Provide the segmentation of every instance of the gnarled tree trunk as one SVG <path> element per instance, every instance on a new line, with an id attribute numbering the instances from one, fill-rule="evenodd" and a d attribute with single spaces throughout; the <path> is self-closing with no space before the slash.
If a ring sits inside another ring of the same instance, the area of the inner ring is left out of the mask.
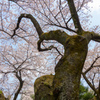
<path id="1" fill-rule="evenodd" d="M 35 100 L 78 100 L 79 92 L 80 79 L 84 63 L 86 58 L 88 47 L 88 43 L 92 40 L 97 41 L 95 42 L 100 42 L 100 35 L 97 34 L 93 32 L 84 31 L 81 26 L 76 9 L 74 4 L 74 0 L 66 0 L 68 3 L 69 9 L 71 14 L 71 18 L 75 27 L 75 29 L 74 31 L 67 26 L 66 29 L 70 31 L 74 32 L 78 35 L 70 36 L 66 33 L 65 32 L 60 30 L 52 31 L 45 33 L 42 30 L 37 20 L 30 14 L 21 14 L 18 19 L 17 25 L 12 36 L 17 35 L 16 32 L 16 31 L 18 28 L 22 18 L 27 18 L 31 20 L 35 27 L 39 37 L 38 46 L 38 50 L 41 51 L 45 51 L 50 50 L 53 48 L 57 48 L 53 46 L 48 47 L 50 48 L 44 48 L 46 49 L 41 48 L 41 44 L 43 41 L 44 40 L 55 40 L 63 45 L 65 50 L 64 56 L 61 58 L 55 68 L 55 75 L 49 75 L 43 76 L 39 78 L 35 81 Z"/>
<path id="2" fill-rule="evenodd" d="M 64 45 L 65 51 L 64 55 L 59 61 L 55 68 L 55 73 L 54 78 L 51 79 L 52 83 L 51 87 L 49 84 L 49 88 L 53 98 L 49 100 L 78 100 L 79 92 L 79 87 L 81 74 L 84 63 L 87 53 L 88 48 L 86 47 L 88 47 L 88 43 L 86 39 L 87 38 L 85 38 L 81 36 L 75 35 L 77 36 L 71 36 L 66 39 L 66 41 Z M 46 86 L 45 87 L 48 85 L 43 84 L 46 83 L 42 80 L 42 82 L 41 87 L 38 87 L 38 89 L 42 89 L 45 91 L 48 91 L 43 89 L 44 88 L 42 85 Z M 39 83 L 36 82 L 35 84 L 35 88 L 37 88 L 36 86 L 41 83 L 41 78 L 41 77 L 37 80 L 39 80 L 40 78 L 40 82 L 38 81 Z M 36 96 L 35 99 L 36 100 L 47 100 L 47 99 L 43 99 L 43 96 L 42 99 L 41 98 L 37 99 L 38 96 Z M 49 94 L 49 95 L 45 95 L 48 97 L 47 98 L 51 95 L 49 92 L 50 91 L 46 92 L 48 94 Z M 36 93 L 37 95 L 37 92 L 38 92 L 39 96 L 42 92 L 40 92 L 40 94 L 38 90 Z M 48 76 L 46 79 L 50 79 Z"/>
<path id="3" fill-rule="evenodd" d="M 99 42 L 100 42 L 100 36 L 97 34 L 93 32 L 89 32 L 87 31 L 81 30 L 81 28 L 76 32 L 77 34 L 78 35 L 70 36 L 66 33 L 64 31 L 58 30 L 54 31 L 50 31 L 44 34 L 41 28 L 36 20 L 32 15 L 28 14 L 21 14 L 21 15 L 18 19 L 17 27 L 15 28 L 14 33 L 12 36 L 12 37 L 17 34 L 15 32 L 19 27 L 19 25 L 22 18 L 27 18 L 31 19 L 31 20 L 36 28 L 37 31 L 39 36 L 39 41 L 37 42 L 38 46 L 38 50 L 41 51 L 45 51 L 50 50 L 53 48 L 57 48 L 53 46 L 43 49 L 41 48 L 41 44 L 43 41 L 44 40 L 55 40 L 63 45 L 65 50 L 64 56 L 62 56 L 62 57 L 59 61 L 55 68 L 55 74 L 52 79 L 50 75 L 44 76 L 43 77 L 43 81 L 40 76 L 40 78 L 38 78 L 38 83 L 36 79 L 35 86 L 35 90 L 38 90 L 36 91 L 35 92 L 35 100 L 78 100 L 79 88 L 80 83 L 80 79 L 84 63 L 86 58 L 88 47 L 88 43 L 92 40 Z M 78 19 L 77 20 L 78 22 Z M 75 25 L 75 22 L 74 23 Z"/>
<path id="4" fill-rule="evenodd" d="M 65 53 L 64 55 L 60 60 L 55 68 L 55 74 L 53 82 L 54 94 L 56 98 L 56 100 L 78 100 L 79 90 L 80 79 L 82 70 L 84 63 L 87 53 L 87 44 L 88 46 L 87 40 L 82 37 L 78 36 L 71 36 L 73 37 L 69 37 L 66 42 L 65 47 Z"/>

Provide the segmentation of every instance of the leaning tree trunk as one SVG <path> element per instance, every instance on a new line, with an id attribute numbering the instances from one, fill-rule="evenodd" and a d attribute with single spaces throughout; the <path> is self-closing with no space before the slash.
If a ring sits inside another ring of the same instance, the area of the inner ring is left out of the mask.
<path id="1" fill-rule="evenodd" d="M 87 42 L 86 38 L 85 38 L 81 36 L 77 35 L 75 36 L 70 36 L 68 37 L 64 46 L 65 50 L 64 56 L 61 58 L 55 68 L 55 73 L 54 78 L 50 79 L 51 75 L 47 77 L 48 76 L 43 76 L 41 79 L 41 77 L 36 80 L 35 85 L 35 100 L 78 100 L 79 93 L 79 89 L 81 73 L 83 68 L 84 62 L 86 58 L 88 46 L 88 42 Z M 46 91 L 44 95 L 42 94 L 44 90 L 45 91 Z M 40 98 L 37 98 L 38 97 Z"/>
<path id="2" fill-rule="evenodd" d="M 86 39 L 80 36 L 71 36 L 73 37 L 69 37 L 66 42 L 65 49 L 65 53 L 64 55 L 60 60 L 56 66 L 55 70 L 55 74 L 53 82 L 54 94 L 56 98 L 56 100 L 78 100 L 79 91 L 79 87 L 81 74 L 83 67 L 84 63 L 87 53 L 87 43 Z"/>

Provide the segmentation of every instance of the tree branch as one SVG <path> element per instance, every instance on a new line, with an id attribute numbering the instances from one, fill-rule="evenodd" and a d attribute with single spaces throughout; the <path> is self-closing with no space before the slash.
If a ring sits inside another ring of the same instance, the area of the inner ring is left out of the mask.
<path id="1" fill-rule="evenodd" d="M 92 31 L 93 32 L 87 31 L 83 31 L 82 34 L 82 36 L 86 38 L 89 43 L 91 39 L 92 40 L 97 42 L 100 42 L 100 35 Z"/>
<path id="2" fill-rule="evenodd" d="M 99 85 L 98 89 L 99 93 L 99 98 L 100 96 L 100 79 L 99 81 Z"/>
<path id="3" fill-rule="evenodd" d="M 58 47 L 55 47 L 52 45 L 47 48 L 43 49 L 42 50 L 41 45 L 42 41 L 38 41 L 38 50 L 41 51 L 47 51 L 53 49 L 53 48 L 56 49 L 57 52 L 62 56 L 63 56 L 57 48 Z"/>
<path id="4" fill-rule="evenodd" d="M 81 35 L 82 33 L 82 29 L 79 19 L 77 12 L 75 7 L 74 2 L 73 0 L 67 0 L 68 2 L 69 7 L 71 14 L 74 24 L 74 25 L 77 30 L 77 34 Z"/>
<path id="5" fill-rule="evenodd" d="M 91 65 L 84 73 L 85 74 L 90 71 L 93 67 L 96 67 L 94 65 L 96 61 L 100 58 L 100 56 L 99 56 L 96 58 L 95 59 Z"/>
<path id="6" fill-rule="evenodd" d="M 96 33 L 92 32 L 93 33 L 92 36 L 93 34 L 92 39 L 93 40 L 97 42 L 100 42 L 100 35 Z"/>
<path id="7" fill-rule="evenodd" d="M 40 39 L 37 44 L 38 44 L 38 50 L 41 51 L 45 51 L 53 49 L 51 48 L 56 48 L 54 46 L 50 46 L 49 48 L 42 49 L 41 46 L 41 42 L 42 44 L 43 40 L 55 40 L 63 45 L 65 45 L 66 39 L 67 37 L 68 39 L 68 34 L 63 31 L 57 30 L 55 31 L 51 31 L 47 33 L 43 33 L 40 37 Z"/>
<path id="8" fill-rule="evenodd" d="M 85 80 L 88 84 L 93 90 L 97 95 L 98 93 L 98 92 L 94 86 L 93 86 L 84 73 L 82 73 L 83 76 Z"/>
<path id="9" fill-rule="evenodd" d="M 16 93 L 15 94 L 14 99 L 12 100 L 16 100 L 23 86 L 24 81 L 22 80 L 21 76 L 21 72 L 19 70 L 19 76 L 17 71 L 16 73 L 16 76 L 20 83 L 19 87 Z"/>
<path id="10" fill-rule="evenodd" d="M 67 26 L 67 22 L 66 24 L 66 28 L 65 26 L 61 26 L 56 24 L 47 24 L 49 25 L 56 26 L 61 28 L 66 29 L 72 32 L 76 33 L 78 32 L 72 29 Z"/>
<path id="11" fill-rule="evenodd" d="M 82 4 L 81 4 L 80 8 L 78 8 L 76 12 L 80 11 L 80 10 L 84 4 L 84 1 L 86 0 L 83 0 Z M 68 22 L 72 19 L 72 15 L 66 23 L 67 26 Z"/>
<path id="12" fill-rule="evenodd" d="M 15 29 L 14 28 L 14 32 L 12 36 L 11 37 L 11 38 L 15 35 L 17 34 L 15 33 L 18 28 L 19 28 L 19 24 L 20 24 L 22 18 L 29 18 L 32 22 L 34 25 L 39 36 L 40 38 L 40 36 L 43 32 L 39 24 L 35 18 L 30 14 L 21 14 L 18 19 L 17 25 Z"/>

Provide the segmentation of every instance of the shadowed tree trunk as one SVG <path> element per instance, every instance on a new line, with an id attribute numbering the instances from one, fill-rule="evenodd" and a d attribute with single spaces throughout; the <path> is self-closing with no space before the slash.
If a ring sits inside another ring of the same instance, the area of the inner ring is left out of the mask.
<path id="1" fill-rule="evenodd" d="M 89 39 L 88 41 L 84 36 L 74 35 L 76 36 L 71 36 L 65 35 L 67 36 L 61 35 L 60 36 L 59 32 L 61 33 L 61 31 L 57 31 L 57 34 L 59 34 L 60 38 L 62 36 L 61 40 L 59 41 L 58 37 L 56 36 L 59 42 L 63 44 L 64 46 L 65 51 L 64 55 L 59 61 L 55 68 L 55 74 L 53 80 L 52 86 L 48 86 L 51 87 L 51 90 L 55 99 L 53 100 L 78 100 L 79 91 L 79 87 L 81 74 L 83 67 L 85 59 L 87 54 L 88 47 L 88 43 Z M 36 85 L 38 84 L 36 81 L 35 86 L 35 88 L 37 88 Z M 38 87 L 39 89 L 41 88 L 42 90 L 42 87 Z M 50 32 L 49 34 L 49 35 L 51 39 Z M 35 100 L 40 100 L 36 98 Z M 39 82 L 41 82 L 41 77 L 40 80 Z M 49 76 L 47 79 L 48 80 Z M 64 34 L 63 32 L 62 34 Z M 66 40 L 65 38 L 66 36 Z M 53 36 L 53 33 L 52 34 Z M 47 36 L 46 37 L 47 39 Z"/>
<path id="2" fill-rule="evenodd" d="M 47 83 L 46 85 L 44 80 L 41 80 L 41 76 L 39 79 L 38 77 L 38 83 L 36 79 L 35 85 L 35 89 L 37 89 L 36 94 L 38 93 L 38 96 L 36 96 L 35 100 L 48 100 L 44 98 L 48 98 L 52 97 L 54 98 L 49 100 L 78 100 L 79 98 L 79 88 L 81 75 L 84 64 L 86 58 L 88 47 L 88 42 L 89 44 L 90 40 L 94 40 L 99 41 L 100 36 L 97 34 L 93 32 L 87 32 L 83 31 L 81 36 L 79 35 L 70 36 L 66 33 L 59 30 L 55 31 L 51 31 L 48 33 L 43 33 L 41 36 L 41 38 L 38 43 L 38 49 L 41 51 L 45 50 L 49 50 L 53 48 L 53 46 L 48 48 L 44 49 L 41 48 L 40 45 L 43 40 L 43 39 L 48 40 L 55 40 L 61 43 L 64 47 L 65 51 L 64 55 L 59 61 L 55 68 L 55 74 L 53 80 L 51 78 L 52 84 L 51 86 L 48 81 L 48 85 Z M 46 93 L 44 96 L 41 94 L 44 89 L 44 87 L 49 87 L 50 90 L 47 92 Z M 42 98 L 43 99 L 37 99 L 37 98 L 40 94 Z M 50 80 L 49 76 L 45 78 L 46 82 L 48 79 Z M 44 75 L 43 77 L 45 77 Z M 41 85 L 38 85 L 39 84 Z"/>
<path id="3" fill-rule="evenodd" d="M 82 70 L 86 56 L 87 52 L 87 46 L 88 44 L 86 39 L 82 37 L 78 36 L 72 36 L 67 39 L 64 48 L 65 46 L 65 51 L 64 55 L 60 60 L 55 68 L 55 74 L 56 72 L 53 83 L 54 93 L 57 98 L 57 100 L 78 100 L 79 90 L 80 79 Z"/>

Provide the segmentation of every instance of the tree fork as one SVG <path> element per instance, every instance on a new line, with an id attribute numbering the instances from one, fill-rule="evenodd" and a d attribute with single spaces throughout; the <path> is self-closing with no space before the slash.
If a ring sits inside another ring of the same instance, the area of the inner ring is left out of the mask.
<path id="1" fill-rule="evenodd" d="M 34 25 L 38 34 L 38 36 L 42 36 L 41 35 L 43 32 L 37 20 L 30 14 L 23 13 L 25 14 L 21 14 L 18 18 L 17 25 L 15 29 L 14 28 L 14 32 L 11 38 L 15 35 L 16 35 L 16 31 L 19 27 L 19 25 L 21 21 L 22 18 L 27 18 L 31 20 L 31 21 Z"/>
<path id="2" fill-rule="evenodd" d="M 65 0 L 69 2 L 68 3 L 71 14 L 74 24 L 75 27 L 77 31 L 77 34 L 81 35 L 83 30 L 81 26 L 77 12 L 75 7 L 74 2 L 73 0 Z"/>

